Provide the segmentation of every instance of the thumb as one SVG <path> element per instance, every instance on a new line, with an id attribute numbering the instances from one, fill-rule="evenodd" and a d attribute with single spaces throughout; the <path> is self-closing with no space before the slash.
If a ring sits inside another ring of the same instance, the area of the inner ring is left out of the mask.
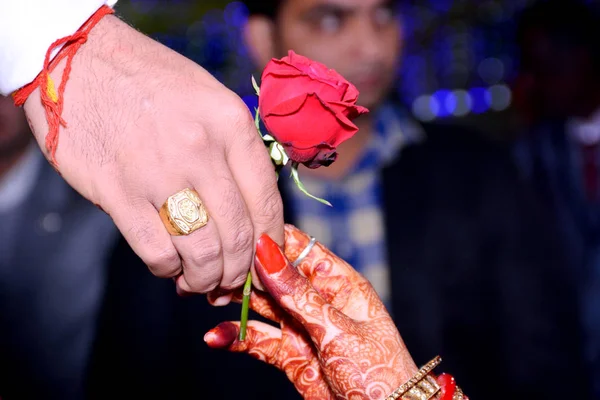
<path id="1" fill-rule="evenodd" d="M 291 264 L 277 244 L 268 235 L 263 235 L 258 239 L 255 260 L 256 270 L 267 290 L 274 300 L 280 305 L 282 309 L 303 325 L 303 326 L 319 348 L 324 334 L 328 329 L 330 321 L 336 321 L 346 326 L 354 322 L 330 304 L 319 294 L 306 278 L 299 273 Z"/>
<path id="2" fill-rule="evenodd" d="M 240 322 L 224 322 L 207 332 L 204 338 L 209 347 L 217 349 L 226 349 L 233 352 L 247 353 L 256 358 L 269 364 L 277 365 L 279 351 L 281 350 L 281 341 L 282 333 L 280 329 L 274 327 L 259 321 L 249 321 L 247 325 L 247 335 L 246 340 L 242 341 L 238 340 L 240 326 Z"/>

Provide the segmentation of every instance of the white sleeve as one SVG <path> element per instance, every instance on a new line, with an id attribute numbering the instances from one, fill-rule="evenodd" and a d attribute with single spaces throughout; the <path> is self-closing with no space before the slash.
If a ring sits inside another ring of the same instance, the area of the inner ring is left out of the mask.
<path id="1" fill-rule="evenodd" d="M 0 94 L 6 96 L 30 82 L 34 80 L 42 69 L 46 53 L 51 44 L 56 40 L 74 34 L 104 3 L 113 7 L 117 0 L 0 0 Z"/>

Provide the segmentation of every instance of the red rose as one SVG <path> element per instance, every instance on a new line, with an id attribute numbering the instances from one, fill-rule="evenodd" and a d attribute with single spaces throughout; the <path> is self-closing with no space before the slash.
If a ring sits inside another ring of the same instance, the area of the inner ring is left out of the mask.
<path id="1" fill-rule="evenodd" d="M 287 154 L 292 161 L 302 163 L 311 169 L 330 164 L 337 158 L 336 147 L 356 133 L 358 129 L 351 120 L 369 111 L 355 104 L 359 94 L 355 86 L 350 83 L 335 71 L 319 63 L 290 51 L 288 55 L 280 60 L 274 59 L 269 62 L 262 75 L 259 99 L 259 110 L 261 118 L 270 134 L 285 148 Z"/>

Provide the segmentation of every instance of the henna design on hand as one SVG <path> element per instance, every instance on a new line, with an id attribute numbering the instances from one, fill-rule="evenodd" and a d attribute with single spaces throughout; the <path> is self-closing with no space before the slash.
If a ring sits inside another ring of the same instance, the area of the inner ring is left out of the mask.
<path id="1" fill-rule="evenodd" d="M 320 399 L 327 400 L 336 398 L 329 387 L 321 369 L 318 359 L 318 355 L 308 336 L 302 327 L 288 315 L 278 316 L 283 313 L 273 299 L 264 294 L 254 291 L 251 296 L 250 307 L 265 318 L 276 317 L 280 324 L 280 329 L 257 321 L 248 321 L 246 340 L 242 342 L 238 341 L 239 322 L 225 322 L 208 332 L 205 339 L 209 346 L 217 348 L 226 348 L 231 351 L 247 353 L 253 357 L 272 365 L 283 371 L 299 392 L 305 399 L 316 400 Z M 241 295 L 236 295 L 233 301 L 240 301 Z"/>
<path id="2" fill-rule="evenodd" d="M 219 326 L 207 334 L 206 342 L 213 347 L 225 347 L 232 351 L 246 352 L 283 370 L 305 399 L 382 399 L 415 374 L 417 370 L 391 318 L 370 283 L 350 266 L 318 243 L 296 269 L 289 264 L 279 272 L 269 276 L 258 264 L 257 269 L 271 296 L 255 292 L 251 296 L 250 307 L 261 315 L 281 325 L 279 329 L 253 321 L 248 325 L 248 335 L 246 341 L 240 343 L 233 334 L 226 344 L 216 342 L 225 335 Z M 285 257 L 290 260 L 295 260 L 310 240 L 307 235 L 292 226 L 286 226 Z M 237 327 L 236 323 L 226 323 Z"/>

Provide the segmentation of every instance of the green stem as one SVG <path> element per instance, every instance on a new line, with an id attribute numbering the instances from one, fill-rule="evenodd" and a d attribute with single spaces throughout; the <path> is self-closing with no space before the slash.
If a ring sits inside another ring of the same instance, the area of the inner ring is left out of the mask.
<path id="1" fill-rule="evenodd" d="M 308 192 L 300 180 L 298 172 L 299 164 L 298 162 L 293 162 L 292 165 L 291 170 L 291 174 L 295 183 L 301 192 L 308 196 L 309 197 L 318 201 L 326 205 L 332 207 L 331 203 L 326 200 L 314 196 Z"/>
<path id="2" fill-rule="evenodd" d="M 244 286 L 243 293 L 242 308 L 241 312 L 239 337 L 239 341 L 244 341 L 246 337 L 247 323 L 248 319 L 249 305 L 252 283 L 252 277 L 251 272 L 249 272 Z"/>

